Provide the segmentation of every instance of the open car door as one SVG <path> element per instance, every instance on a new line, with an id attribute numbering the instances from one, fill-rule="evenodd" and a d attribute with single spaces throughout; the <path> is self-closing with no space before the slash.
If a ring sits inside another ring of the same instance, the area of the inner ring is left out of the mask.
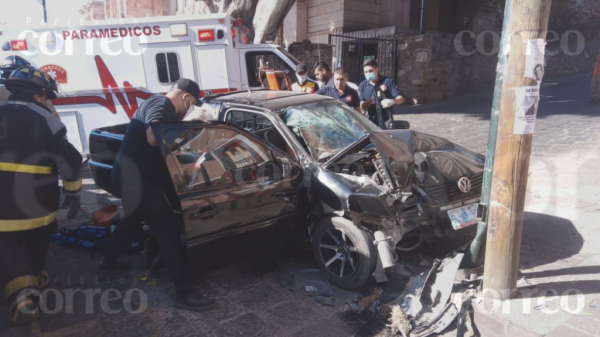
<path id="1" fill-rule="evenodd" d="M 285 223 L 294 218 L 298 210 L 298 194 L 302 186 L 302 171 L 299 165 L 292 160 L 282 151 L 251 134 L 232 125 L 223 123 L 204 123 L 195 121 L 193 122 L 159 123 L 152 126 L 181 203 L 189 256 L 193 256 L 193 250 L 202 243 L 215 239 L 281 223 Z M 189 264 L 197 259 L 188 259 Z"/>

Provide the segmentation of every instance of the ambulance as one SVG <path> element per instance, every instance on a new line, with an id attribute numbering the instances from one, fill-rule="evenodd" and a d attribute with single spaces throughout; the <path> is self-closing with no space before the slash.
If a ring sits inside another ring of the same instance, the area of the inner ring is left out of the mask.
<path id="1" fill-rule="evenodd" d="M 91 130 L 112 125 L 127 123 L 142 102 L 156 93 L 166 93 L 177 79 L 184 77 L 196 81 L 200 87 L 202 96 L 233 91 L 267 87 L 263 76 L 266 70 L 288 74 L 287 81 L 295 81 L 295 67 L 300 62 L 280 46 L 269 44 L 248 44 L 247 31 L 241 19 L 236 20 L 225 14 L 207 14 L 209 15 L 177 16 L 80 22 L 63 27 L 52 26 L 50 22 L 42 27 L 12 31 L 0 28 L 0 61 L 10 55 L 19 55 L 51 76 L 60 86 L 61 94 L 53 103 L 67 129 L 69 141 L 83 154 L 89 153 L 88 140 Z"/>

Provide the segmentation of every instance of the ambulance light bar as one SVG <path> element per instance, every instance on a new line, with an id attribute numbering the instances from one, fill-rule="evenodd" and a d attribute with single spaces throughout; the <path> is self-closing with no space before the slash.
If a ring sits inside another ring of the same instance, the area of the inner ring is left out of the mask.
<path id="1" fill-rule="evenodd" d="M 28 50 L 28 46 L 26 40 L 12 40 L 10 41 L 11 49 L 14 51 L 19 51 Z"/>
<path id="2" fill-rule="evenodd" d="M 205 30 L 198 30 L 198 41 L 202 42 L 211 41 L 215 41 L 215 33 L 214 29 L 209 29 Z"/>
<path id="3" fill-rule="evenodd" d="M 171 36 L 173 37 L 178 36 L 186 36 L 188 35 L 187 24 L 185 23 L 182 23 L 178 24 L 171 24 L 170 27 Z"/>

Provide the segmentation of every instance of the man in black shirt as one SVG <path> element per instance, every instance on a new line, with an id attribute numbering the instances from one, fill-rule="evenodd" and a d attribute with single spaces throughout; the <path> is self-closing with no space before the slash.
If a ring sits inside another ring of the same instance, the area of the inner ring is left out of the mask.
<path id="1" fill-rule="evenodd" d="M 385 128 L 385 122 L 390 119 L 393 112 L 392 109 L 393 105 L 402 104 L 404 100 L 395 82 L 391 79 L 378 73 L 378 65 L 376 59 L 367 59 L 363 64 L 363 68 L 365 80 L 360 83 L 358 90 L 361 103 L 361 109 L 367 113 L 367 117 L 374 123 L 382 128 Z"/>
<path id="2" fill-rule="evenodd" d="M 131 264 L 116 261 L 118 255 L 125 250 L 140 223 L 144 221 L 156 237 L 164 260 L 175 285 L 176 291 L 174 300 L 175 306 L 193 310 L 205 310 L 214 306 L 215 301 L 199 294 L 195 291 L 185 274 L 184 259 L 180 237 L 181 219 L 172 208 L 181 208 L 167 167 L 150 124 L 154 122 L 164 122 L 181 121 L 195 106 L 200 106 L 200 90 L 196 82 L 186 79 L 179 79 L 165 96 L 158 94 L 145 101 L 134 114 L 126 132 L 112 171 L 112 183 L 122 198 L 125 217 L 113 233 L 104 260 L 99 267 L 99 276 L 111 276 L 130 269 Z"/>
<path id="3" fill-rule="evenodd" d="M 360 108 L 359 97 L 357 91 L 347 86 L 348 79 L 349 77 L 347 71 L 342 67 L 338 67 L 334 72 L 333 79 L 334 77 L 334 85 L 327 85 L 317 91 L 316 94 L 328 96 L 335 98 L 353 108 L 360 113 Z"/>

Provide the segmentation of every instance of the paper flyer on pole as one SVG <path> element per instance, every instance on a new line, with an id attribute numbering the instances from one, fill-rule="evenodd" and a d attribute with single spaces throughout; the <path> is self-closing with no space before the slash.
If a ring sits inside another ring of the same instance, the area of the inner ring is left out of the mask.
<path id="1" fill-rule="evenodd" d="M 513 131 L 513 134 L 532 134 L 534 130 L 539 100 L 539 87 L 531 86 L 529 87 L 520 87 L 514 89 L 515 95 L 516 108 Z"/>
<path id="2" fill-rule="evenodd" d="M 541 83 L 544 73 L 544 65 L 545 45 L 545 41 L 542 39 L 527 40 L 526 53 L 526 60 L 525 77 L 535 80 L 539 84 Z"/>

